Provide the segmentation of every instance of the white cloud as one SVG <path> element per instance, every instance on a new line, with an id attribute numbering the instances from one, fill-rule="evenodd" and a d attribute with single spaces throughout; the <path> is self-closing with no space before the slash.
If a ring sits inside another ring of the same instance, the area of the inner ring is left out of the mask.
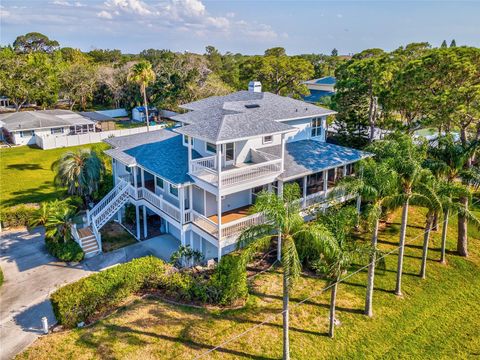
<path id="1" fill-rule="evenodd" d="M 111 19 L 113 18 L 112 14 L 104 10 L 103 10 L 98 13 L 97 14 L 98 17 L 106 19 Z"/>
<path id="2" fill-rule="evenodd" d="M 0 17 L 5 17 L 10 15 L 10 12 L 7 10 L 6 10 L 4 6 L 0 5 Z"/>
<path id="3" fill-rule="evenodd" d="M 70 1 L 61 0 L 54 0 L 52 3 L 52 4 L 62 6 L 72 6 L 74 5 L 69 2 Z"/>
<path id="4" fill-rule="evenodd" d="M 107 0 L 104 4 L 106 8 L 115 9 L 122 11 L 126 13 L 132 13 L 132 12 L 136 14 L 145 16 L 146 15 L 150 15 L 153 13 L 151 9 L 147 4 L 140 0 Z"/>
<path id="5" fill-rule="evenodd" d="M 340 14 L 335 15 L 338 17 L 336 18 L 343 18 L 343 16 L 344 15 Z"/>

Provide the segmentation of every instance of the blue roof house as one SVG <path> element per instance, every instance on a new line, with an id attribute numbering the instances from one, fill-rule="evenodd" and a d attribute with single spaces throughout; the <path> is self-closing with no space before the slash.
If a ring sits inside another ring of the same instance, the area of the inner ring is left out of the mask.
<path id="1" fill-rule="evenodd" d="M 371 155 L 362 151 L 330 144 L 325 141 L 327 116 L 336 112 L 306 102 L 262 91 L 258 82 L 247 91 L 239 91 L 223 96 L 215 96 L 182 105 L 185 112 L 171 117 L 181 125 L 173 129 L 165 129 L 127 136 L 105 139 L 112 147 L 105 152 L 112 160 L 114 189 L 88 212 L 89 233 L 93 234 L 98 244 L 86 248 L 87 255 L 94 255 L 101 250 L 101 237 L 97 235 L 100 228 L 113 219 L 125 226 L 125 205 L 132 204 L 135 208 L 135 225 L 129 229 L 139 241 L 155 237 L 155 245 L 150 247 L 166 259 L 179 245 L 188 245 L 201 252 L 205 260 L 218 259 L 235 249 L 239 235 L 246 227 L 267 221 L 262 213 L 250 213 L 260 191 L 282 193 L 285 184 L 298 183 L 301 195 L 298 201 L 303 216 L 332 205 L 329 195 L 337 182 L 343 177 L 354 176 L 354 163 Z M 339 197 L 334 201 L 346 201 L 345 197 Z"/>
<path id="2" fill-rule="evenodd" d="M 312 103 L 316 103 L 320 102 L 322 98 L 334 95 L 335 93 L 336 77 L 331 76 L 306 81 L 302 84 L 305 84 L 309 90 L 310 94 L 303 97 L 304 101 Z"/>

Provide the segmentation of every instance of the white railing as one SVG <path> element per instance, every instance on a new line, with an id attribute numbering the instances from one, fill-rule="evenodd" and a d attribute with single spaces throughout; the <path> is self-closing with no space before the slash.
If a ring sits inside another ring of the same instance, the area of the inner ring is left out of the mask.
<path id="1" fill-rule="evenodd" d="M 276 173 L 281 171 L 281 166 L 282 160 L 278 159 L 272 161 L 251 165 L 240 168 L 225 171 L 221 173 L 221 182 L 222 186 L 226 187 L 235 185 L 239 183 L 251 181 L 266 176 Z"/>
<path id="2" fill-rule="evenodd" d="M 77 228 L 77 224 L 72 224 L 71 227 L 71 233 L 75 242 L 77 242 L 82 249 L 82 242 L 79 234 Z"/>
<path id="3" fill-rule="evenodd" d="M 185 210 L 184 215 L 184 223 L 188 223 L 192 221 L 191 218 L 192 220 L 192 214 L 190 210 Z"/>
<path id="4" fill-rule="evenodd" d="M 209 157 L 205 157 L 197 159 L 191 161 L 191 166 L 193 174 L 194 173 L 204 169 L 216 170 L 216 156 L 211 156 Z"/>
<path id="5" fill-rule="evenodd" d="M 120 177 L 119 178 L 119 183 L 98 203 L 89 211 L 88 212 L 87 216 L 88 222 L 90 225 L 92 219 L 100 214 L 104 209 L 119 193 L 123 192 L 125 188 L 129 185 L 129 183 L 125 181 Z"/>
<path id="6" fill-rule="evenodd" d="M 218 224 L 209 219 L 203 215 L 193 210 L 191 210 L 191 221 L 196 225 L 206 232 L 210 234 L 215 237 L 219 236 L 218 235 Z"/>
<path id="7" fill-rule="evenodd" d="M 151 191 L 145 188 L 139 188 L 137 192 L 137 197 L 133 196 L 136 199 L 143 199 L 175 220 L 181 223 L 181 210 L 177 207 L 164 200 L 162 197 L 157 195 Z"/>
<path id="8" fill-rule="evenodd" d="M 266 219 L 264 213 L 257 213 L 252 215 L 235 220 L 222 225 L 221 230 L 222 228 L 222 239 L 238 236 L 245 229 L 251 226 L 265 223 Z"/>

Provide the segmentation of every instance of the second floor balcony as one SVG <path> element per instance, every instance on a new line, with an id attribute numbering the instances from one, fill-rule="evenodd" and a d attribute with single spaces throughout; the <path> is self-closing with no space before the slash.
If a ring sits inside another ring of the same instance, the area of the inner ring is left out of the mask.
<path id="1" fill-rule="evenodd" d="M 223 166 L 218 172 L 218 160 L 217 156 L 204 157 L 197 159 L 191 161 L 191 175 L 218 188 L 228 188 L 263 180 L 264 178 L 267 182 L 272 180 L 283 171 L 281 158 L 258 150 L 251 149 L 248 162 L 239 163 Z"/>

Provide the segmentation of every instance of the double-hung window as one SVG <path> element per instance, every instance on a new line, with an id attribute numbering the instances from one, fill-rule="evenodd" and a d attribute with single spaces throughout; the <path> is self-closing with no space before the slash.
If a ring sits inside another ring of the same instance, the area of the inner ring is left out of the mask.
<path id="1" fill-rule="evenodd" d="M 322 127 L 321 122 L 322 124 L 321 118 L 313 118 L 311 122 L 311 136 L 314 137 L 321 136 L 322 132 Z"/>
<path id="2" fill-rule="evenodd" d="M 161 178 L 157 177 L 155 178 L 156 182 L 156 186 L 162 189 L 164 189 L 164 180 Z"/>

